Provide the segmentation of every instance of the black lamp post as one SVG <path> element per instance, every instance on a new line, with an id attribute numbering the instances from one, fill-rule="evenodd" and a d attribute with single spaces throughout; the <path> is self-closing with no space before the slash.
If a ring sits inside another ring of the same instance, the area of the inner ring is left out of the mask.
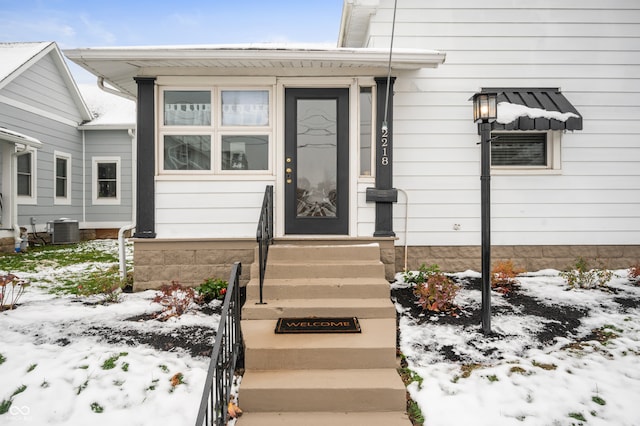
<path id="1" fill-rule="evenodd" d="M 481 137 L 481 252 L 482 278 L 481 286 L 482 302 L 481 317 L 483 334 L 491 334 L 491 293 L 490 276 L 491 272 L 490 207 L 490 159 L 491 123 L 497 119 L 497 93 L 476 93 L 473 97 L 474 122 L 478 123 L 478 131 Z"/>

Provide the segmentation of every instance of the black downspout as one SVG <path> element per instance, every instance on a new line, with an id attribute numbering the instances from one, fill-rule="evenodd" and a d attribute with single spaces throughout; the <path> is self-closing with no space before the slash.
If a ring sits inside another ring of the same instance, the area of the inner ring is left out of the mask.
<path id="1" fill-rule="evenodd" d="M 137 164 L 136 231 L 133 237 L 140 238 L 155 238 L 155 191 L 154 187 L 155 167 L 155 122 L 154 118 L 155 102 L 154 96 L 155 90 L 155 77 L 134 77 L 138 87 L 137 120 Z"/>
<path id="2" fill-rule="evenodd" d="M 393 186 L 393 86 L 395 78 L 380 77 L 375 79 L 377 87 L 376 92 L 377 103 L 376 108 L 376 165 L 375 188 L 367 188 L 366 197 L 367 202 L 376 202 L 376 212 L 374 237 L 392 237 L 396 235 L 393 229 L 393 203 L 397 202 L 397 191 Z M 387 80 L 389 83 L 388 94 L 387 117 L 385 117 L 385 102 L 387 90 Z"/>

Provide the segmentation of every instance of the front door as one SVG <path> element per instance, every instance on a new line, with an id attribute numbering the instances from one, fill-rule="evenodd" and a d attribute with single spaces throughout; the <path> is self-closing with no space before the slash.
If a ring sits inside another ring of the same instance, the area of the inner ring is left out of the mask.
<path id="1" fill-rule="evenodd" d="M 349 90 L 340 88 L 292 88 L 285 91 L 285 234 L 348 234 L 349 198 L 348 194 L 349 180 Z"/>

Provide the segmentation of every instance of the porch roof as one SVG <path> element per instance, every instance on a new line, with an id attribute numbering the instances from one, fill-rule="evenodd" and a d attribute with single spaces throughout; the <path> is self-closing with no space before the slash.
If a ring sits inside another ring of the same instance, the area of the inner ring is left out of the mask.
<path id="1" fill-rule="evenodd" d="M 4 141 L 16 144 L 20 144 L 31 147 L 35 148 L 39 148 L 43 145 L 38 139 L 31 137 L 15 131 L 13 131 L 3 127 L 0 127 L 0 141 Z"/>
<path id="2" fill-rule="evenodd" d="M 201 75 L 304 76 L 387 75 L 389 49 L 326 47 L 322 46 L 258 45 L 244 45 L 166 46 L 85 48 L 64 50 L 65 55 L 71 60 L 95 75 L 102 78 L 119 90 L 133 96 L 138 95 L 134 77 L 168 75 Z M 393 48 L 391 70 L 411 70 L 436 67 L 444 62 L 445 54 L 434 50 Z"/>

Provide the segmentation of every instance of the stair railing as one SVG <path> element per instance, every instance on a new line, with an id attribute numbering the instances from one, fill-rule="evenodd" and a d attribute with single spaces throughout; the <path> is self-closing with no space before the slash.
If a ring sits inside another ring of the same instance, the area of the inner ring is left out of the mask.
<path id="1" fill-rule="evenodd" d="M 215 340 L 196 422 L 196 426 L 223 426 L 227 424 L 229 415 L 228 410 L 236 365 L 243 355 L 242 338 L 240 325 L 242 304 L 240 294 L 239 279 L 241 272 L 241 262 L 235 262 L 232 267 Z"/>
<path id="2" fill-rule="evenodd" d="M 265 304 L 263 301 L 263 288 L 266 269 L 269 246 L 273 243 L 273 185 L 267 185 L 264 196 L 257 229 L 257 240 L 259 248 L 259 300 L 258 304 Z"/>

